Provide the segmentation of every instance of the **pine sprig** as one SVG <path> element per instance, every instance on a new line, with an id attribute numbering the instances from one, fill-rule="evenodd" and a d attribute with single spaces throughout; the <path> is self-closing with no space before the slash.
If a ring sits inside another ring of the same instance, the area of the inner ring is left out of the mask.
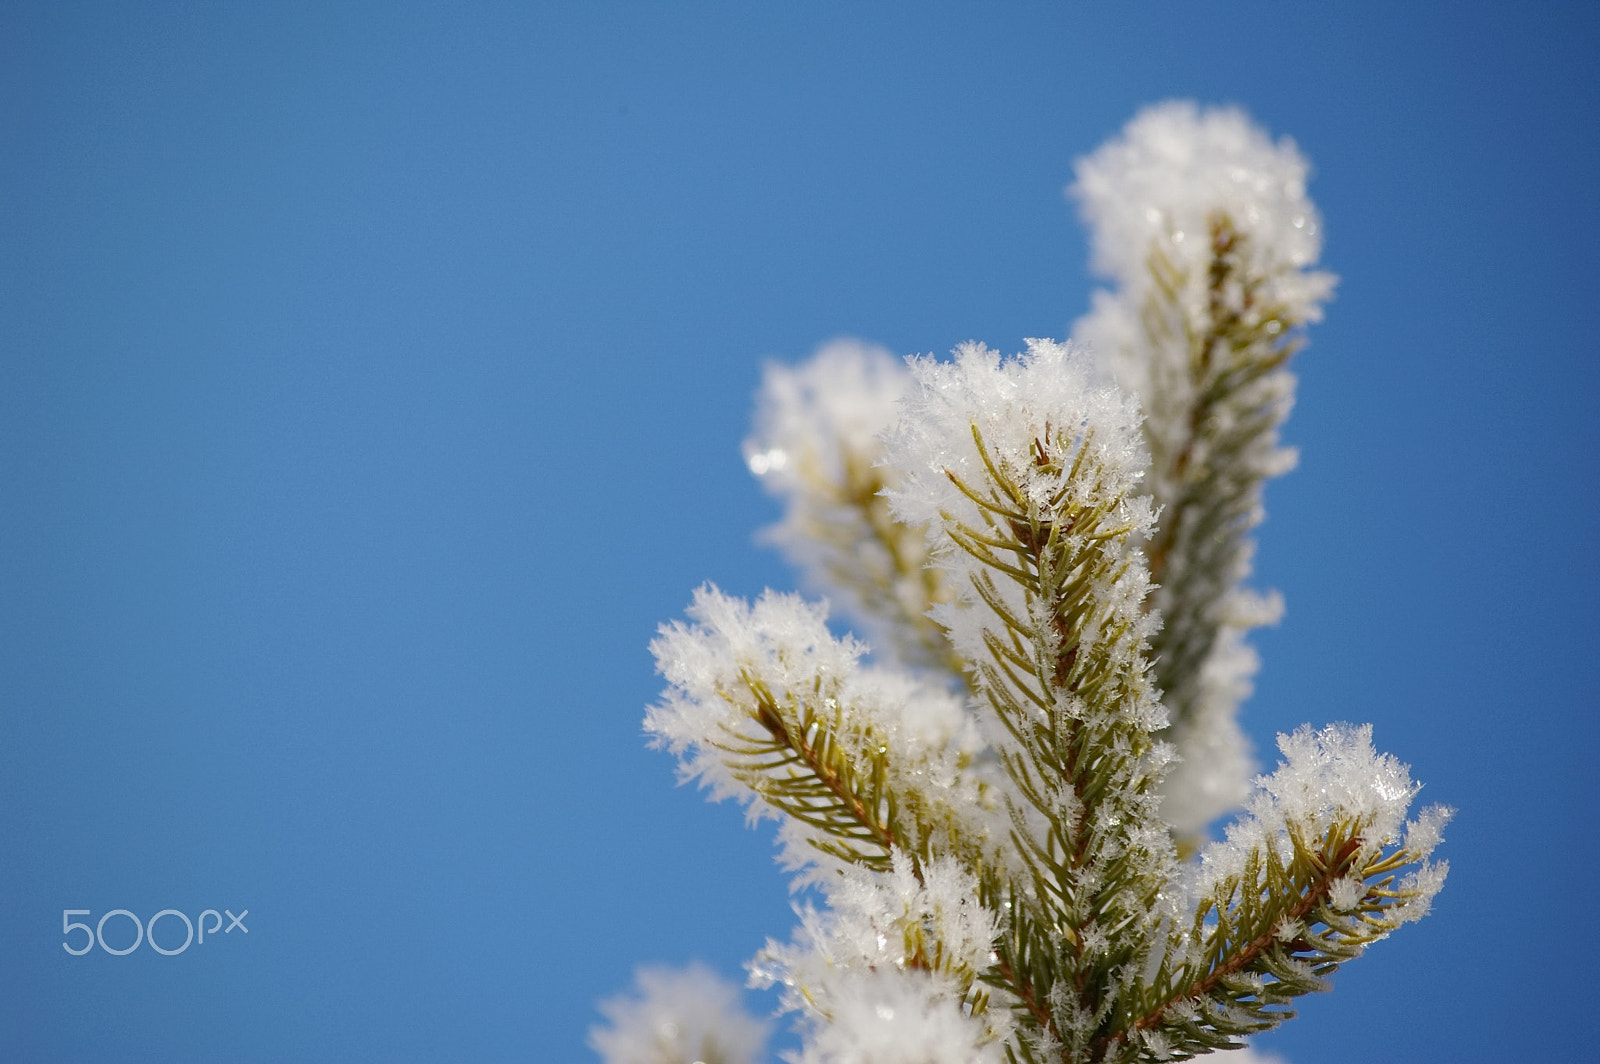
<path id="1" fill-rule="evenodd" d="M 983 824 L 996 800 L 971 759 L 980 742 L 960 700 L 947 690 L 861 663 L 864 645 L 828 632 L 823 609 L 789 595 L 767 594 L 751 605 L 707 586 L 698 591 L 689 612 L 693 622 L 664 625 L 652 649 L 671 685 L 645 719 L 655 742 L 680 756 L 683 776 L 709 786 L 718 797 L 738 797 L 747 804 L 754 819 L 768 814 L 783 822 L 784 862 L 815 877 L 850 865 L 885 871 L 893 850 L 902 850 L 921 864 L 939 854 L 959 854 L 965 864 L 980 864 L 988 833 Z"/>
<path id="2" fill-rule="evenodd" d="M 763 533 L 799 566 L 808 583 L 832 596 L 864 622 L 882 651 L 889 651 L 906 664 L 959 677 L 961 664 L 928 613 L 950 597 L 940 570 L 930 566 L 924 529 L 895 519 L 883 494 L 897 486 L 896 470 L 884 464 L 881 434 L 892 427 L 910 376 L 902 361 L 881 349 L 842 339 L 823 347 L 811 362 L 797 367 L 769 365 L 764 373 L 754 434 L 745 444 L 748 466 L 786 506 L 783 520 Z"/>
<path id="3" fill-rule="evenodd" d="M 1191 309 L 1191 277 L 1156 244 L 1147 261 L 1152 284 L 1140 319 L 1152 348 L 1175 345 L 1185 353 L 1180 359 L 1158 361 L 1160 367 L 1184 366 L 1186 379 L 1156 388 L 1150 400 L 1161 405 L 1179 399 L 1180 409 L 1161 412 L 1147 422 L 1146 441 L 1151 453 L 1158 502 L 1163 508 L 1161 527 L 1148 547 L 1152 578 L 1161 586 L 1150 603 L 1163 614 L 1164 626 L 1151 642 L 1158 682 L 1176 734 L 1181 734 L 1198 709 L 1200 676 L 1224 626 L 1239 624 L 1229 595 L 1249 566 L 1248 533 L 1260 522 L 1262 480 L 1284 461 L 1276 447 L 1276 432 L 1287 412 L 1292 382 L 1277 373 L 1304 343 L 1289 304 L 1271 297 L 1273 279 L 1251 268 L 1250 239 L 1224 212 L 1211 215 L 1202 310 Z"/>
<path id="4" fill-rule="evenodd" d="M 882 872 L 889 868 L 891 850 L 897 845 L 904 849 L 908 834 L 901 820 L 901 802 L 890 783 L 889 740 L 866 721 L 851 717 L 821 676 L 817 677 L 804 698 L 778 699 L 762 679 L 745 672 L 743 678 L 748 699 L 730 694 L 727 700 L 746 709 L 745 727 L 723 726 L 723 739 L 714 741 L 731 773 L 774 808 L 815 829 L 807 842 L 823 853 Z"/>
<path id="5" fill-rule="evenodd" d="M 1014 843 L 1029 873 L 1030 891 L 1013 898 L 991 978 L 1019 1001 L 1019 1021 L 1043 1043 L 1060 1043 L 1070 1059 L 1078 1059 L 1117 1010 L 1124 968 L 1141 959 L 1146 927 L 1173 858 L 1155 816 L 1154 788 L 1159 762 L 1150 730 L 1161 722 L 1144 675 L 1143 643 L 1134 609 L 1109 591 L 1125 583 L 1140 561 L 1129 545 L 1134 525 L 1123 517 L 1125 494 L 1111 486 L 1091 429 L 1045 430 L 1020 466 L 998 460 L 976 425 L 970 430 L 985 479 L 976 485 L 946 469 L 951 484 L 976 507 L 978 526 L 946 514 L 944 533 L 978 565 L 969 570 L 972 608 L 990 612 L 982 635 L 987 657 L 972 663 L 976 684 L 1015 744 L 1000 754 L 1023 808 L 1014 809 Z"/>
<path id="6" fill-rule="evenodd" d="M 1295 829 L 1252 849 L 1239 872 L 1222 878 L 1200 901 L 1191 926 L 1170 955 L 1182 958 L 1178 964 L 1165 963 L 1144 990 L 1145 1011 L 1105 1039 L 1104 1059 L 1137 1060 L 1154 1045 L 1174 1060 L 1239 1044 L 1235 1039 L 1276 1027 L 1296 1014 L 1288 1005 L 1295 997 L 1329 988 L 1327 979 L 1342 964 L 1413 916 L 1405 911 L 1427 888 L 1395 883 L 1400 868 L 1425 861 L 1428 855 L 1402 846 L 1372 847 L 1364 837 L 1360 819 L 1343 818 L 1317 838 Z"/>
<path id="7" fill-rule="evenodd" d="M 929 613 L 951 597 L 940 570 L 929 565 L 925 531 L 894 519 L 884 493 L 893 486 L 881 461 L 882 447 L 859 448 L 842 439 L 837 442 L 840 470 L 836 480 L 810 461 L 798 471 L 809 495 L 803 506 L 796 506 L 791 519 L 810 545 L 828 584 L 852 594 L 857 610 L 871 618 L 893 639 L 895 653 L 904 662 L 960 676 L 962 663 Z"/>
<path id="8" fill-rule="evenodd" d="M 1116 287 L 1096 294 L 1091 312 L 1075 326 L 1076 338 L 1094 347 L 1121 387 L 1137 394 L 1146 417 L 1141 431 L 1151 459 L 1147 488 L 1160 510 L 1159 527 L 1146 545 L 1155 592 L 1147 605 L 1163 619 L 1150 649 L 1180 763 L 1163 784 L 1167 815 L 1185 851 L 1199 845 L 1210 822 L 1246 801 L 1252 765 L 1237 717 L 1259 663 L 1246 635 L 1281 615 L 1281 598 L 1247 588 L 1264 483 L 1293 466 L 1294 452 L 1279 445 L 1278 433 L 1293 403 L 1295 382 L 1288 366 L 1337 281 L 1315 267 L 1322 245 L 1320 216 L 1305 192 L 1309 166 L 1289 139 L 1272 140 L 1240 111 L 1174 101 L 1144 110 L 1120 135 L 1077 163 L 1074 193 L 1091 228 L 1094 264 Z"/>

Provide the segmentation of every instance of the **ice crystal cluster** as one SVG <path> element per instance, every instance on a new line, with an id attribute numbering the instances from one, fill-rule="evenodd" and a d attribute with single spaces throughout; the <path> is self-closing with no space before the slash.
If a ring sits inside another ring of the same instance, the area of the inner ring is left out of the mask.
<path id="1" fill-rule="evenodd" d="M 1288 362 L 1334 283 L 1316 270 L 1321 224 L 1305 190 L 1307 165 L 1289 140 L 1272 141 L 1241 113 L 1172 102 L 1141 112 L 1120 136 L 1079 162 L 1074 194 L 1093 233 L 1094 261 L 1109 281 L 1069 345 L 1038 339 L 1013 358 L 969 342 L 944 361 L 837 341 L 800 367 L 769 367 L 746 460 L 786 509 L 771 538 L 797 565 L 808 587 L 837 601 L 874 647 L 830 629 L 826 604 L 769 591 L 752 604 L 702 586 L 683 621 L 664 625 L 652 649 L 669 687 L 645 719 L 653 740 L 679 757 L 683 774 L 779 823 L 780 858 L 805 893 L 792 937 L 767 942 L 748 965 L 752 984 L 776 988 L 802 1039 L 792 1064 L 1048 1064 L 1174 1060 L 1231 1047 L 1290 1018 L 1295 997 L 1324 987 L 1335 968 L 1427 909 L 1446 868 L 1430 859 L 1449 812 L 1434 806 L 1407 820 L 1417 789 L 1404 765 L 1373 750 L 1370 726 L 1302 727 L 1280 738 L 1281 764 L 1255 781 L 1237 715 L 1257 667 L 1246 633 L 1278 615 L 1277 599 L 1246 588 L 1264 481 L 1293 465 L 1277 434 L 1294 396 Z M 736 1010 L 734 988 L 695 968 L 681 978 L 641 972 L 639 998 L 611 1001 L 591 1043 L 608 1064 L 745 1064 L 758 1056 L 761 1028 Z M 1209 842 L 1208 824 L 1231 810 L 1237 818 Z"/>

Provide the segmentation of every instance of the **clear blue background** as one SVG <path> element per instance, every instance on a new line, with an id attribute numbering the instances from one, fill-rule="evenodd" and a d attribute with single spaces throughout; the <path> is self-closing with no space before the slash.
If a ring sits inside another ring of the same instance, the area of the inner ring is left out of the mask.
<path id="1" fill-rule="evenodd" d="M 798 358 L 840 333 L 914 353 L 1064 334 L 1088 301 L 1084 237 L 1061 193 L 1072 166 L 1147 103 L 1177 95 L 1240 104 L 1310 154 L 1340 293 L 1301 362 L 1302 396 L 1287 433 L 1304 463 L 1270 488 L 1257 582 L 1285 591 L 1288 618 L 1258 640 L 1267 664 L 1246 721 L 1259 746 L 1302 721 L 1361 720 L 1459 815 L 1444 850 L 1455 868 L 1432 917 L 1371 950 L 1267 1044 L 1296 1063 L 1582 1059 L 1592 1049 L 1595 753 L 1598 25 L 1592 4 L 693 4 L 10 4 L 0 21 L 0 1057 L 24 1061 L 583 1060 L 594 1000 L 624 988 L 636 962 L 705 959 L 727 973 L 793 921 L 767 837 L 674 783 L 670 759 L 644 749 L 638 720 L 659 689 L 645 645 L 705 578 L 745 595 L 794 581 L 750 536 L 776 514 L 738 459 L 762 358 Z M 65 954 L 60 910 L 250 909 L 247 926 L 177 956 Z"/>

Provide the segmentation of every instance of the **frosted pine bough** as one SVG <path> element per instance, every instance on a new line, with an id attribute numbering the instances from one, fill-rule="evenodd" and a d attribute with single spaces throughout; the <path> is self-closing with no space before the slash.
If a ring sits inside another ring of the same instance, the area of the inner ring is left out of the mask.
<path id="1" fill-rule="evenodd" d="M 770 591 L 752 605 L 702 587 L 684 621 L 665 626 L 652 649 L 670 686 L 645 725 L 715 797 L 740 797 L 752 816 L 778 819 L 781 860 L 813 894 L 789 943 L 770 942 L 750 964 L 753 983 L 778 986 L 804 1037 L 799 1063 L 1166 1061 L 1230 1046 L 1293 1015 L 1288 1005 L 1373 941 L 1426 912 L 1446 867 L 1429 860 L 1449 813 L 1435 806 L 1406 821 L 1416 789 L 1403 765 L 1372 750 L 1369 728 L 1340 725 L 1280 737 L 1281 765 L 1249 787 L 1247 750 L 1235 719 L 1256 664 L 1243 635 L 1274 612 L 1270 599 L 1244 591 L 1263 481 L 1291 464 L 1276 438 L 1294 389 L 1284 365 L 1333 283 L 1314 271 L 1318 219 L 1304 192 L 1305 164 L 1287 141 L 1274 144 L 1237 113 L 1170 104 L 1141 113 L 1121 137 L 1080 163 L 1076 193 L 1095 232 L 1096 262 L 1115 283 L 1077 330 L 1099 354 L 1042 340 L 1014 359 L 970 343 L 945 364 L 839 343 L 803 367 L 769 369 L 748 463 L 787 504 L 774 538 L 815 587 L 840 599 L 880 652 L 828 631 L 825 607 Z M 634 1015 L 662 1015 L 647 986 L 644 1001 L 593 1037 L 607 1064 L 706 1060 L 713 1056 L 641 1055 L 609 1037 Z M 756 1056 L 731 1036 L 707 1051 L 726 1064 Z M 1223 841 L 1203 842 L 1205 824 L 1243 803 Z"/>
<path id="2" fill-rule="evenodd" d="M 1293 403 L 1294 379 L 1285 364 L 1302 342 L 1300 326 L 1319 320 L 1336 278 L 1311 268 L 1320 254 L 1321 218 L 1304 191 L 1309 167 L 1288 139 L 1274 143 L 1236 109 L 1200 111 L 1192 102 L 1172 102 L 1142 111 L 1117 138 L 1080 162 L 1073 192 L 1091 229 L 1093 265 L 1117 287 L 1094 293 L 1091 312 L 1075 326 L 1075 337 L 1094 349 L 1122 387 L 1139 396 L 1146 416 L 1143 437 L 1152 459 L 1148 487 L 1163 516 L 1145 551 L 1156 587 L 1150 604 L 1164 622 L 1153 641 L 1156 680 L 1172 720 L 1171 737 L 1185 756 L 1165 782 L 1168 818 L 1181 833 L 1192 834 L 1245 799 L 1251 768 L 1236 718 L 1258 665 L 1244 638 L 1249 629 L 1278 619 L 1282 600 L 1245 589 L 1254 547 L 1248 533 L 1262 520 L 1261 483 L 1293 467 L 1296 453 L 1279 445 L 1278 430 Z"/>

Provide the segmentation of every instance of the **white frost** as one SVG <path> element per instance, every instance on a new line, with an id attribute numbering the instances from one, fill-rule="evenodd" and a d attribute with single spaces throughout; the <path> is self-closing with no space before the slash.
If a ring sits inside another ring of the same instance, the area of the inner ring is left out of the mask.
<path id="1" fill-rule="evenodd" d="M 889 494 L 897 515 L 911 525 L 935 524 L 945 514 L 966 515 L 975 526 L 981 524 L 975 505 L 950 482 L 948 472 L 975 486 L 987 480 L 972 431 L 976 428 L 997 463 L 1024 477 L 1029 492 L 1042 502 L 1065 483 L 1066 472 L 1050 477 L 1029 474 L 1035 442 L 1061 433 L 1071 439 L 1093 430 L 1092 450 L 1109 474 L 1104 486 L 1109 494 L 1133 494 L 1148 463 L 1137 435 L 1140 417 L 1136 404 L 1098 376 L 1088 358 L 1069 345 L 1032 338 L 1024 355 L 1007 359 L 981 344 L 968 342 L 957 349 L 953 363 L 919 357 L 910 363 L 916 387 L 906 399 L 902 421 L 886 439 L 886 461 L 903 472 L 905 487 Z M 1129 514 L 1147 525 L 1150 514 Z"/>
<path id="2" fill-rule="evenodd" d="M 926 973 L 892 971 L 841 974 L 834 988 L 831 1013 L 811 1026 L 803 1051 L 785 1056 L 793 1064 L 1002 1064 L 1006 1057 L 1000 1043 L 989 1040 L 983 1024 L 970 1017 Z"/>
<path id="3" fill-rule="evenodd" d="M 1149 533 L 1154 518 L 1149 497 L 1139 493 L 1147 460 L 1138 434 L 1139 414 L 1136 405 L 1112 385 L 1099 379 L 1085 356 L 1067 345 L 1035 338 L 1022 356 L 1006 359 L 980 344 L 963 345 L 949 364 L 921 358 L 911 362 L 916 387 L 905 401 L 902 420 L 886 439 L 886 459 L 902 471 L 903 486 L 888 493 L 897 517 L 911 525 L 927 525 L 935 563 L 948 571 L 957 601 L 935 611 L 957 650 L 970 662 L 987 658 L 986 636 L 998 623 L 992 610 L 981 608 L 974 583 L 984 564 L 952 544 L 947 528 L 983 529 L 986 519 L 979 506 L 952 482 L 952 476 L 975 489 L 990 480 L 974 432 L 981 436 L 988 459 L 1012 478 L 1040 512 L 1048 512 L 1053 500 L 1069 494 L 1081 505 L 1114 504 L 1113 520 L 1136 536 Z M 1142 645 L 1157 622 L 1141 610 L 1149 580 L 1144 565 L 1130 565 L 1121 577 L 1096 591 L 1106 617 L 1126 621 L 1130 649 Z M 1071 453 L 1054 473 L 1041 470 L 1033 458 L 1040 441 L 1048 441 L 1059 458 L 1064 443 L 1085 453 L 1084 467 L 1096 470 L 1096 475 L 1073 478 Z M 1029 615 L 1020 584 L 1004 580 L 996 590 L 1014 617 Z M 1086 646 L 1096 635 L 1088 630 L 1080 635 Z M 1161 711 L 1153 703 L 1141 709 L 1157 716 Z M 1152 716 L 1146 727 L 1164 725 Z"/>
<path id="4" fill-rule="evenodd" d="M 1272 774 L 1259 778 L 1243 817 L 1228 828 L 1226 839 L 1203 849 L 1198 893 L 1208 893 L 1212 885 L 1240 874 L 1254 851 L 1269 847 L 1288 859 L 1292 854 L 1290 836 L 1316 841 L 1334 824 L 1351 824 L 1362 842 L 1353 859 L 1357 866 L 1389 845 L 1401 845 L 1419 866 L 1400 886 L 1413 894 L 1390 911 L 1399 924 L 1424 916 L 1443 881 L 1448 865 L 1428 861 L 1451 814 L 1445 807 L 1429 806 L 1409 826 L 1404 817 L 1420 786 L 1412 781 L 1408 767 L 1389 754 L 1377 754 L 1371 744 L 1372 725 L 1335 724 L 1314 732 L 1308 725 L 1278 739 L 1284 760 Z M 1366 892 L 1358 880 L 1348 879 L 1335 882 L 1329 899 L 1336 910 L 1351 911 Z"/>
<path id="5" fill-rule="evenodd" d="M 998 931 L 995 915 L 978 903 L 976 879 L 955 860 L 936 857 L 920 869 L 920 881 L 908 854 L 896 850 L 888 873 L 874 873 L 855 865 L 826 884 L 829 908 L 823 912 L 807 905 L 797 909 L 801 924 L 788 945 L 771 941 L 751 965 L 752 982 L 759 986 L 783 986 L 782 1006 L 800 1014 L 813 1039 L 804 1061 L 919 1060 L 916 1056 L 849 1056 L 849 1047 L 888 1046 L 898 1039 L 922 1053 L 931 1042 L 906 1033 L 925 1025 L 949 1043 L 943 1052 L 961 1051 L 970 1055 L 931 1057 L 936 1060 L 989 1060 L 988 1050 L 978 1051 L 972 1046 L 1002 1039 L 1011 1030 L 1006 1008 L 997 1002 L 981 1020 L 965 1016 L 962 1001 L 967 987 L 991 964 L 993 943 Z"/>
<path id="6" fill-rule="evenodd" d="M 880 436 L 896 422 L 899 402 L 911 382 L 904 363 L 882 348 L 843 338 L 825 345 L 800 365 L 767 364 L 759 393 L 754 431 L 744 444 L 746 462 L 768 491 L 784 503 L 783 519 L 760 534 L 798 568 L 805 586 L 828 595 L 870 634 L 877 649 L 916 663 L 931 664 L 925 633 L 916 630 L 937 590 L 923 566 L 926 556 L 921 530 L 890 526 L 884 501 L 875 497 L 881 487 L 895 483 L 895 471 L 883 465 Z"/>
<path id="7" fill-rule="evenodd" d="M 767 738 L 752 721 L 758 706 L 753 684 L 778 707 L 808 706 L 822 717 L 838 716 L 838 738 L 845 744 L 879 743 L 894 751 L 888 770 L 903 791 L 924 793 L 954 812 L 970 815 L 980 835 L 989 830 L 980 823 L 997 815 L 980 808 L 978 775 L 966 767 L 983 744 L 961 700 L 950 691 L 901 671 L 862 664 L 867 647 L 849 636 L 835 637 L 826 627 L 826 605 L 807 603 L 798 596 L 767 591 L 752 605 L 707 585 L 698 590 L 688 611 L 691 623 L 664 624 L 651 648 L 669 685 L 660 702 L 648 709 L 644 726 L 656 742 L 680 757 L 682 775 L 708 786 L 716 798 L 735 797 L 747 802 L 750 818 L 779 817 L 783 859 L 788 868 L 816 870 L 829 862 L 808 841 L 818 830 L 792 817 L 782 817 L 728 770 L 723 748 L 732 733 Z M 853 752 L 862 759 L 870 752 L 859 744 Z"/>
<path id="8" fill-rule="evenodd" d="M 1091 230 L 1093 266 L 1105 275 L 1130 284 L 1148 276 L 1147 257 L 1152 241 L 1160 241 L 1182 259 L 1197 264 L 1207 256 L 1209 218 L 1221 211 L 1250 236 L 1268 272 L 1297 271 L 1313 265 L 1321 252 L 1322 218 L 1305 191 L 1310 166 L 1287 136 L 1274 142 L 1238 108 L 1201 108 L 1193 102 L 1173 100 L 1143 109 L 1120 135 L 1077 162 L 1077 180 L 1070 190 Z M 1334 284 L 1331 275 L 1314 273 L 1288 279 L 1278 294 L 1300 309 L 1299 320 L 1319 320 L 1319 305 Z"/>
<path id="9" fill-rule="evenodd" d="M 748 1014 L 741 1005 L 739 987 L 720 978 L 702 963 L 680 970 L 661 967 L 643 967 L 636 972 L 637 995 L 612 997 L 598 1006 L 608 1024 L 590 1029 L 588 1042 L 604 1064 L 690 1064 L 714 1059 L 722 1064 L 754 1064 L 759 1059 L 771 1025 Z"/>
<path id="10" fill-rule="evenodd" d="M 781 496 L 806 490 L 806 469 L 812 468 L 832 481 L 839 480 L 847 453 L 874 453 L 880 448 L 876 438 L 896 421 L 898 402 L 908 387 L 909 377 L 901 361 L 883 348 L 850 339 L 839 339 L 822 346 L 811 359 L 799 365 L 767 364 L 758 397 L 755 431 L 744 443 L 745 461 L 768 489 Z"/>

